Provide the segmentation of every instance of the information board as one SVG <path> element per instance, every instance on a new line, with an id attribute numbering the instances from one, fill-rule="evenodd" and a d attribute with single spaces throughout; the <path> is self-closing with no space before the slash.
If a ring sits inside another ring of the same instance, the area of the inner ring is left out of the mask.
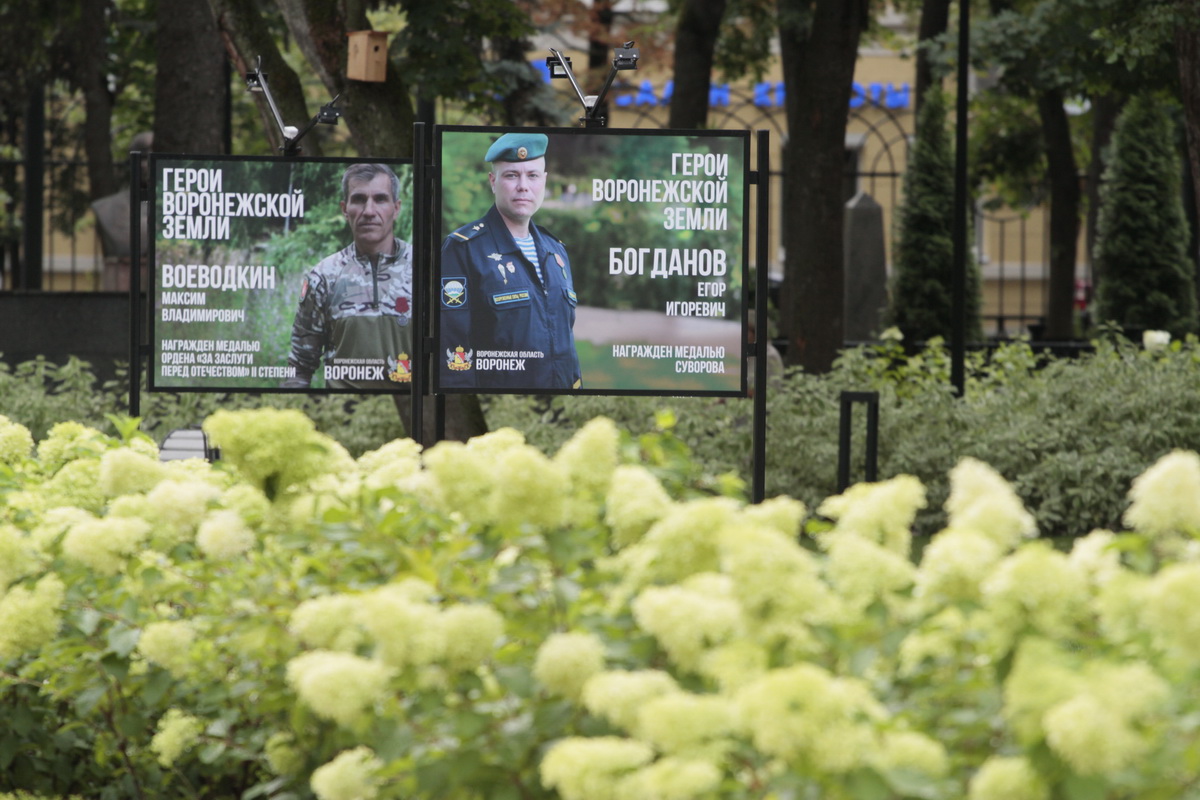
<path id="1" fill-rule="evenodd" d="M 413 176 L 410 159 L 329 159 L 177 156 L 153 154 L 150 160 L 151 277 L 149 294 L 151 358 L 148 385 L 151 390 L 272 391 L 381 393 L 410 391 L 414 365 L 414 325 Z"/>
<path id="2" fill-rule="evenodd" d="M 436 278 L 435 392 L 745 395 L 745 315 L 749 180 L 749 132 L 739 131 L 652 131 L 609 129 L 555 129 L 440 126 L 435 131 L 435 156 L 440 214 Z"/>

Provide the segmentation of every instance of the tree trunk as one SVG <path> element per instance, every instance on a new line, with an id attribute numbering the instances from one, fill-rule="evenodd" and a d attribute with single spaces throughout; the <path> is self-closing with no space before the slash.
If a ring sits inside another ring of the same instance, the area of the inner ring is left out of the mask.
<path id="1" fill-rule="evenodd" d="M 225 101 L 228 90 L 224 53 L 212 9 L 206 4 L 188 0 L 158 0 L 156 40 L 157 75 L 155 85 L 154 150 L 169 153 L 221 154 L 224 148 Z"/>
<path id="2" fill-rule="evenodd" d="M 209 0 L 220 36 L 236 70 L 243 78 L 258 66 L 260 58 L 262 71 L 267 73 L 272 96 L 285 123 L 299 127 L 306 123 L 310 117 L 299 78 L 284 60 L 264 19 L 251 4 L 234 0 Z M 259 93 L 254 95 L 263 121 L 264 129 L 273 149 L 278 150 L 283 144 L 281 133 L 263 94 Z M 319 139 L 312 135 L 303 141 L 304 155 L 322 156 Z"/>
<path id="3" fill-rule="evenodd" d="M 107 0 L 83 0 L 80 19 L 80 28 L 76 35 L 76 81 L 83 94 L 85 107 L 84 126 L 84 145 L 87 161 L 90 199 L 95 200 L 112 195 L 120 189 L 114 167 L 112 133 L 113 97 L 107 86 L 106 66 L 108 25 L 105 19 Z"/>
<path id="4" fill-rule="evenodd" d="M 346 76 L 349 31 L 368 30 L 370 25 L 360 4 L 349 3 L 348 16 L 341 15 L 337 5 L 326 0 L 276 0 L 290 32 L 331 96 L 337 95 L 352 140 L 359 154 L 401 158 L 412 157 L 415 113 L 405 80 L 393 63 L 388 65 L 387 79 L 382 82 L 350 81 Z"/>
<path id="5" fill-rule="evenodd" d="M 868 22 L 868 0 L 778 0 L 782 65 L 786 94 L 786 111 L 789 133 L 784 149 L 783 205 L 780 218 L 786 255 L 785 273 L 781 301 L 781 323 L 788 337 L 787 362 L 817 373 L 828 371 L 843 343 L 843 210 L 843 181 L 846 125 L 859 39 Z"/>
<path id="6" fill-rule="evenodd" d="M 1175 41 L 1180 81 L 1180 94 L 1183 107 L 1186 133 L 1188 165 L 1193 187 L 1200 187 L 1200 23 L 1196 20 L 1200 12 L 1200 0 L 1179 0 L 1181 21 L 1175 32 Z M 1200 254 L 1190 247 L 1190 255 L 1200 271 Z M 1194 233 L 1200 225 L 1200 221 L 1193 216 L 1188 222 Z"/>
<path id="7" fill-rule="evenodd" d="M 1105 165 L 1103 158 L 1122 106 L 1120 100 L 1111 94 L 1095 96 L 1092 100 L 1091 158 L 1087 170 L 1087 225 L 1085 241 L 1087 263 L 1093 268 L 1092 281 L 1094 291 L 1096 279 L 1094 272 L 1094 254 L 1100 203 L 1100 188 Z"/>
<path id="8" fill-rule="evenodd" d="M 715 48 L 726 6 L 726 0 L 685 0 L 680 9 L 676 30 L 674 60 L 674 86 L 670 106 L 668 127 L 682 129 L 702 128 L 706 127 Z"/>
<path id="9" fill-rule="evenodd" d="M 1061 90 L 1042 92 L 1038 99 L 1038 108 L 1042 126 L 1050 187 L 1050 254 L 1046 338 L 1052 341 L 1065 341 L 1075 338 L 1073 309 L 1079 220 L 1080 191 L 1067 114 L 1064 108 Z"/>
<path id="10" fill-rule="evenodd" d="M 951 0 L 923 0 L 918 32 L 918 45 L 915 68 L 915 99 L 914 112 L 919 115 L 920 108 L 926 91 L 935 85 L 931 60 L 925 48 L 919 45 L 931 41 L 947 31 L 949 22 L 949 12 Z M 940 80 L 935 84 L 940 88 Z"/>
<path id="11" fill-rule="evenodd" d="M 413 156 L 415 113 L 405 80 L 394 64 L 389 63 L 386 80 L 382 82 L 351 81 L 346 76 L 348 45 L 347 32 L 370 28 L 362 3 L 346 2 L 343 14 L 338 5 L 321 0 L 276 0 L 289 30 L 309 64 L 331 95 L 340 95 L 339 104 L 358 155 L 403 158 Z M 455 395 L 446 397 L 446 435 L 448 439 L 463 440 L 487 431 L 478 397 L 473 395 Z M 424 441 L 432 443 L 436 398 L 427 397 L 423 410 Z M 410 437 L 414 429 L 410 413 L 410 398 L 406 395 L 397 395 L 394 403 Z M 413 265 L 418 270 L 426 265 Z"/>

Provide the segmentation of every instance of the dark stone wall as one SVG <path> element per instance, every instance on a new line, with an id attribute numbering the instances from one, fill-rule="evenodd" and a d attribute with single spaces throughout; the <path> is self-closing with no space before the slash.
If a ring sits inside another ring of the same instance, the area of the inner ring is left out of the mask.
<path id="1" fill-rule="evenodd" d="M 125 292 L 1 292 L 0 297 L 0 359 L 12 365 L 41 356 L 56 364 L 62 364 L 72 355 L 89 362 L 101 382 L 115 377 L 116 363 L 128 364 L 130 357 L 131 324 L 129 294 Z"/>

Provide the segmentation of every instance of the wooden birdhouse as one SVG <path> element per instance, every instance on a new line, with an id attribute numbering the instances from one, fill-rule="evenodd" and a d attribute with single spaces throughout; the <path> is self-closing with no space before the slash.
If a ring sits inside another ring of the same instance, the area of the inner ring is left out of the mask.
<path id="1" fill-rule="evenodd" d="M 374 82 L 382 82 L 386 80 L 387 51 L 387 32 L 367 30 L 347 33 L 349 40 L 347 78 L 354 80 Z"/>

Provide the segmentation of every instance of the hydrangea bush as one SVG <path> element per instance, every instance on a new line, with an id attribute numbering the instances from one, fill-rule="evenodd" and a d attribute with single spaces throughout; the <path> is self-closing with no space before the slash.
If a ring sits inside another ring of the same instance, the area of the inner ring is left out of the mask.
<path id="1" fill-rule="evenodd" d="M 1174 451 L 1133 482 L 1124 531 L 1097 530 L 1063 551 L 1038 540 L 1034 520 L 1005 479 L 979 460 L 963 459 L 950 473 L 945 528 L 915 557 L 909 531 L 928 497 L 912 476 L 856 486 L 811 510 L 786 496 L 748 506 L 736 480 L 703 478 L 669 431 L 633 439 L 603 417 L 590 422 L 551 457 L 510 429 L 427 449 L 400 439 L 355 459 L 296 410 L 216 412 L 204 425 L 224 460 L 159 462 L 153 443 L 126 419 L 114 438 L 77 423 L 59 423 L 38 443 L 20 425 L 0 420 L 0 797 L 200 798 L 682 800 L 820 798 L 824 800 L 1023 800 L 1192 797 L 1200 774 L 1200 691 L 1200 457 Z"/>

